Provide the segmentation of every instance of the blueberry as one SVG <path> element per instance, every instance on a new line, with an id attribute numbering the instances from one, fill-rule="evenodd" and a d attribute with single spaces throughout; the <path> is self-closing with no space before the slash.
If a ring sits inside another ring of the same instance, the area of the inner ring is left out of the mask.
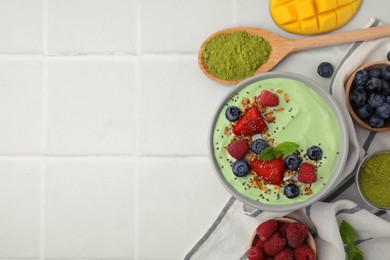
<path id="1" fill-rule="evenodd" d="M 363 87 L 356 87 L 358 88 L 354 88 L 350 93 L 350 96 L 349 96 L 351 104 L 352 104 L 358 107 L 363 105 L 366 101 L 366 93 Z"/>
<path id="2" fill-rule="evenodd" d="M 373 108 L 377 108 L 383 104 L 384 103 L 384 99 L 385 99 L 383 95 L 374 93 L 372 93 L 368 99 L 368 104 Z"/>
<path id="3" fill-rule="evenodd" d="M 382 90 L 382 80 L 378 78 L 372 77 L 374 78 L 370 78 L 367 82 L 366 88 L 368 91 L 372 91 L 379 92 Z"/>
<path id="4" fill-rule="evenodd" d="M 308 157 L 312 160 L 316 160 L 316 161 L 321 159 L 322 157 L 322 149 L 320 147 L 316 146 L 310 146 L 312 147 L 308 148 L 307 153 Z"/>
<path id="5" fill-rule="evenodd" d="M 388 103 L 383 103 L 382 105 L 377 108 L 376 112 L 379 117 L 384 119 L 389 118 L 390 114 L 390 104 Z"/>
<path id="6" fill-rule="evenodd" d="M 382 78 L 381 75 L 381 69 L 379 68 L 375 68 L 370 70 L 369 69 L 368 74 L 369 78 L 374 78 L 372 77 L 378 78 Z"/>
<path id="7" fill-rule="evenodd" d="M 369 76 L 368 78 L 368 74 L 367 72 L 363 70 L 360 70 L 355 73 L 354 80 L 356 84 L 362 86 L 366 84 L 368 80 Z"/>
<path id="8" fill-rule="evenodd" d="M 262 139 L 258 139 L 254 141 L 251 145 L 251 150 L 256 154 L 260 154 L 267 146 L 268 148 L 268 144 L 267 141 L 266 141 Z"/>
<path id="9" fill-rule="evenodd" d="M 386 66 L 382 68 L 381 74 L 382 78 L 386 80 L 386 81 L 390 81 L 390 66 Z"/>
<path id="10" fill-rule="evenodd" d="M 230 106 L 226 109 L 225 114 L 226 118 L 230 121 L 233 122 L 237 121 L 239 119 L 241 112 L 239 108 L 235 106 Z"/>
<path id="11" fill-rule="evenodd" d="M 233 173 L 238 177 L 242 177 L 246 176 L 249 172 L 250 171 L 250 167 L 247 161 L 246 161 L 242 159 L 238 160 L 233 164 L 232 169 Z"/>
<path id="12" fill-rule="evenodd" d="M 384 119 L 381 118 L 375 115 L 374 115 L 370 118 L 369 122 L 369 125 L 374 128 L 379 128 L 383 126 L 384 124 Z"/>
<path id="13" fill-rule="evenodd" d="M 365 119 L 372 115 L 373 113 L 373 109 L 370 105 L 366 104 L 362 105 L 362 106 L 357 108 L 356 110 L 356 114 L 357 114 L 359 118 L 364 119 Z"/>
<path id="14" fill-rule="evenodd" d="M 382 80 L 382 88 L 381 93 L 385 96 L 390 95 L 390 83 L 384 80 Z"/>
<path id="15" fill-rule="evenodd" d="M 386 102 L 390 104 L 390 95 L 386 97 Z"/>
<path id="16" fill-rule="evenodd" d="M 291 154 L 286 157 L 284 161 L 285 165 L 285 168 L 289 170 L 296 170 L 298 168 L 301 161 L 299 157 L 297 155 L 293 154 Z"/>
<path id="17" fill-rule="evenodd" d="M 284 188 L 284 195 L 288 198 L 294 198 L 298 196 L 300 192 L 299 187 L 296 185 L 291 183 L 287 185 Z"/>
<path id="18" fill-rule="evenodd" d="M 333 66 L 328 62 L 323 62 L 321 63 L 320 63 L 317 69 L 318 74 L 323 77 L 331 77 L 333 73 Z"/>
<path id="19" fill-rule="evenodd" d="M 390 61 L 390 50 L 387 54 L 387 60 Z"/>

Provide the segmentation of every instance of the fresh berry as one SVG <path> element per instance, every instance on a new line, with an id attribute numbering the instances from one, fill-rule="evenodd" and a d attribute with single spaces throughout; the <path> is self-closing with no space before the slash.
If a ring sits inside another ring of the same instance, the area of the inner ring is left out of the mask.
<path id="1" fill-rule="evenodd" d="M 301 162 L 300 158 L 296 155 L 294 154 L 290 154 L 292 155 L 288 155 L 284 160 L 285 166 L 286 169 L 290 170 L 294 170 L 298 169 L 299 165 Z"/>
<path id="2" fill-rule="evenodd" d="M 290 224 L 291 223 L 286 222 L 282 222 L 279 226 L 279 229 L 278 230 L 283 237 L 286 237 L 287 235 L 287 229 Z"/>
<path id="3" fill-rule="evenodd" d="M 227 150 L 230 155 L 234 158 L 236 159 L 240 159 L 245 156 L 248 152 L 249 148 L 249 146 L 246 140 L 242 139 L 243 140 L 237 140 L 232 142 L 227 146 Z"/>
<path id="4" fill-rule="evenodd" d="M 387 60 L 390 61 L 390 50 L 387 54 Z"/>
<path id="5" fill-rule="evenodd" d="M 384 119 L 389 118 L 390 114 L 390 104 L 388 103 L 384 103 L 379 107 L 377 108 L 376 112 L 378 116 Z"/>
<path id="6" fill-rule="evenodd" d="M 241 112 L 239 108 L 235 106 L 230 106 L 226 109 L 225 114 L 225 116 L 229 121 L 234 122 L 238 120 L 240 116 Z"/>
<path id="7" fill-rule="evenodd" d="M 333 66 L 328 62 L 323 62 L 321 63 L 320 63 L 317 69 L 318 74 L 322 77 L 331 77 L 333 73 Z"/>
<path id="8" fill-rule="evenodd" d="M 261 176 L 264 181 L 270 184 L 279 185 L 281 184 L 284 170 L 284 161 L 276 158 L 269 161 L 265 161 L 256 158 L 256 159 L 252 160 L 250 164 L 251 168 L 255 171 L 256 175 Z"/>
<path id="9" fill-rule="evenodd" d="M 240 159 L 242 160 L 238 160 L 233 164 L 232 169 L 233 172 L 235 176 L 239 177 L 243 177 L 245 176 L 249 173 L 250 169 L 250 167 L 247 161 Z"/>
<path id="10" fill-rule="evenodd" d="M 372 93 L 368 99 L 368 101 L 367 101 L 369 105 L 373 108 L 377 108 L 382 105 L 385 99 L 385 97 L 384 96 L 380 94 Z"/>
<path id="11" fill-rule="evenodd" d="M 307 235 L 308 230 L 307 229 L 306 225 L 302 223 L 291 223 L 287 229 L 286 231 L 287 235 L 286 236 L 288 245 L 292 247 L 293 248 L 295 248 L 302 244 Z"/>
<path id="12" fill-rule="evenodd" d="M 362 105 L 366 102 L 367 96 L 365 91 L 363 87 L 356 87 L 358 88 L 354 88 L 350 93 L 349 97 L 351 104 L 358 107 Z"/>
<path id="13" fill-rule="evenodd" d="M 266 140 L 262 139 L 256 139 L 256 140 L 252 142 L 251 146 L 251 150 L 256 154 L 260 154 L 267 146 L 268 148 L 268 142 Z"/>
<path id="14" fill-rule="evenodd" d="M 356 84 L 362 86 L 366 85 L 369 78 L 369 77 L 368 73 L 364 70 L 360 70 L 355 73 L 354 80 Z"/>
<path id="15" fill-rule="evenodd" d="M 362 119 L 365 119 L 372 115 L 374 110 L 373 109 L 371 106 L 366 103 L 367 104 L 362 105 L 362 106 L 357 108 L 356 111 L 357 116 Z"/>
<path id="16" fill-rule="evenodd" d="M 390 96 L 389 94 L 386 98 L 386 102 L 390 104 Z"/>
<path id="17" fill-rule="evenodd" d="M 265 241 L 260 240 L 258 235 L 257 235 L 254 237 L 258 239 L 256 241 L 253 245 L 255 246 L 262 249 L 263 247 L 263 245 Z"/>
<path id="18" fill-rule="evenodd" d="M 375 68 L 368 71 L 368 76 L 371 78 L 375 77 L 376 78 L 382 78 L 381 73 L 381 69 L 379 68 Z"/>
<path id="19" fill-rule="evenodd" d="M 264 260 L 265 258 L 264 253 L 262 249 L 257 247 L 252 247 L 248 250 L 247 254 L 247 258 L 250 260 Z"/>
<path id="20" fill-rule="evenodd" d="M 264 243 L 263 248 L 265 253 L 270 256 L 274 256 L 280 252 L 285 247 L 286 243 L 286 242 L 285 238 L 281 237 L 279 232 L 276 232 Z"/>
<path id="21" fill-rule="evenodd" d="M 390 81 L 390 66 L 386 66 L 382 68 L 381 74 L 382 78 L 386 80 L 386 81 Z"/>
<path id="22" fill-rule="evenodd" d="M 307 156 L 312 160 L 318 161 L 319 160 L 322 158 L 322 149 L 320 147 L 316 146 L 310 146 L 312 147 L 308 148 L 307 152 Z"/>
<path id="23" fill-rule="evenodd" d="M 315 260 L 315 254 L 313 250 L 307 245 L 306 244 L 302 244 L 296 248 L 294 248 L 294 256 L 296 260 Z"/>
<path id="24" fill-rule="evenodd" d="M 294 254 L 292 249 L 288 247 L 285 247 L 282 251 L 275 255 L 274 260 L 294 260 Z"/>
<path id="25" fill-rule="evenodd" d="M 269 239 L 274 232 L 278 230 L 278 226 L 279 226 L 278 222 L 275 220 L 271 219 L 264 222 L 259 225 L 256 230 L 256 234 L 258 235 L 260 241 L 265 241 Z"/>
<path id="26" fill-rule="evenodd" d="M 311 164 L 307 163 L 303 163 L 299 168 L 298 173 L 298 181 L 304 183 L 314 183 L 316 180 L 316 173 L 315 169 Z"/>
<path id="27" fill-rule="evenodd" d="M 385 96 L 390 95 L 390 83 L 384 80 L 382 80 L 382 87 L 381 94 Z"/>
<path id="28" fill-rule="evenodd" d="M 287 185 L 284 188 L 284 195 L 288 198 L 294 198 L 298 196 L 300 192 L 300 190 L 298 186 L 294 184 L 291 183 Z"/>
<path id="29" fill-rule="evenodd" d="M 366 85 L 366 88 L 369 92 L 370 91 L 380 92 L 382 89 L 383 83 L 382 85 L 382 80 L 374 77 L 369 79 Z"/>
<path id="30" fill-rule="evenodd" d="M 279 99 L 277 95 L 267 90 L 262 90 L 257 100 L 258 103 L 263 106 L 268 107 L 273 107 L 278 105 L 279 103 Z"/>
<path id="31" fill-rule="evenodd" d="M 374 128 L 379 128 L 383 126 L 384 124 L 384 119 L 383 119 L 376 115 L 373 115 L 369 120 L 369 125 Z"/>
<path id="32" fill-rule="evenodd" d="M 248 136 L 260 133 L 264 131 L 267 127 L 262 116 L 260 112 L 256 106 L 252 106 L 247 110 L 245 112 L 239 119 L 235 125 L 233 127 L 233 133 L 238 136 Z"/>

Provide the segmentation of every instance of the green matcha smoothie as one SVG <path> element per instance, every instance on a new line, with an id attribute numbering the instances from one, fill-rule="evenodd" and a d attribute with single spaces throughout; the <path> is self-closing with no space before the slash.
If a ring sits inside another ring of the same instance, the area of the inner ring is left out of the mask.
<path id="1" fill-rule="evenodd" d="M 249 85 L 240 91 L 231 99 L 227 103 L 225 107 L 232 106 L 243 108 L 241 103 L 243 99 L 250 99 L 258 96 L 262 90 L 268 90 L 278 95 L 279 99 L 279 105 L 271 109 L 275 118 L 274 123 L 267 123 L 269 130 L 266 137 L 262 136 L 262 138 L 267 140 L 274 139 L 274 143 L 293 142 L 299 145 L 299 150 L 302 154 L 306 153 L 307 149 L 314 145 L 321 147 L 323 154 L 322 159 L 316 164 L 317 168 L 317 181 L 310 185 L 311 192 L 305 194 L 305 184 L 300 186 L 301 193 L 297 198 L 289 199 L 284 195 L 279 186 L 267 184 L 267 191 L 256 188 L 251 185 L 251 173 L 244 177 L 236 177 L 232 172 L 232 165 L 235 161 L 225 149 L 235 135 L 225 130 L 232 124 L 225 118 L 225 108 L 221 111 L 217 118 L 213 135 L 214 156 L 224 176 L 229 184 L 240 193 L 248 198 L 265 204 L 282 205 L 295 203 L 305 201 L 309 199 L 323 188 L 332 175 L 334 170 L 339 152 L 340 133 L 336 120 L 325 101 L 313 90 L 301 82 L 292 79 L 282 78 L 273 78 L 259 81 Z M 253 139 L 258 138 L 254 135 Z"/>

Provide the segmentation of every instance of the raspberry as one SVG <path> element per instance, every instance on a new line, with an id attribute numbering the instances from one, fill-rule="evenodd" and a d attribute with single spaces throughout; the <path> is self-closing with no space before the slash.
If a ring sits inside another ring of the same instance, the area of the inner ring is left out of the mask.
<path id="1" fill-rule="evenodd" d="M 262 250 L 263 246 L 263 245 L 265 241 L 260 240 L 258 235 L 256 235 L 253 241 L 252 246 L 254 246 L 258 248 L 261 248 Z"/>
<path id="2" fill-rule="evenodd" d="M 306 244 L 302 244 L 296 248 L 294 248 L 294 256 L 296 260 L 314 260 L 315 258 L 315 254 L 313 250 L 307 245 Z"/>
<path id="3" fill-rule="evenodd" d="M 294 254 L 292 249 L 288 247 L 285 247 L 282 251 L 275 255 L 274 260 L 294 260 Z"/>
<path id="4" fill-rule="evenodd" d="M 263 260 L 265 259 L 263 250 L 261 248 L 255 247 L 253 247 L 249 249 L 247 253 L 247 256 L 249 260 Z"/>
<path id="5" fill-rule="evenodd" d="M 299 168 L 298 173 L 298 181 L 304 183 L 314 183 L 316 180 L 316 173 L 315 169 L 311 164 L 307 163 L 303 163 Z"/>
<path id="6" fill-rule="evenodd" d="M 263 248 L 265 253 L 270 256 L 274 256 L 280 252 L 285 247 L 286 243 L 286 242 L 285 238 L 281 237 L 279 232 L 276 232 L 264 243 Z"/>
<path id="7" fill-rule="evenodd" d="M 236 140 L 228 145 L 227 148 L 228 151 L 231 156 L 236 159 L 240 159 L 245 156 L 248 152 L 249 148 L 249 146 L 246 140 Z"/>
<path id="8" fill-rule="evenodd" d="M 282 236 L 286 238 L 287 236 L 287 229 L 290 224 L 290 223 L 285 222 L 280 225 L 278 230 Z"/>
<path id="9" fill-rule="evenodd" d="M 286 231 L 286 236 L 288 245 L 294 248 L 295 248 L 302 244 L 304 240 L 306 237 L 308 231 L 306 225 L 305 225 L 301 223 L 293 223 L 289 225 Z"/>
<path id="10" fill-rule="evenodd" d="M 279 103 L 279 99 L 277 95 L 267 90 L 262 90 L 257 100 L 258 103 L 263 106 L 268 107 L 273 107 L 278 105 Z"/>
<path id="11" fill-rule="evenodd" d="M 257 227 L 256 232 L 259 237 L 260 240 L 262 241 L 266 241 L 278 228 L 278 222 L 275 220 L 269 220 L 267 221 L 262 223 Z"/>

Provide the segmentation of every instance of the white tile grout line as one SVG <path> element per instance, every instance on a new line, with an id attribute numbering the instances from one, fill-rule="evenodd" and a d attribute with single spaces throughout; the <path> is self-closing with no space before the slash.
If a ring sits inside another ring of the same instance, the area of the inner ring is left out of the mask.
<path id="1" fill-rule="evenodd" d="M 47 144 L 47 132 L 48 100 L 48 66 L 46 56 L 48 53 L 48 10 L 48 0 L 43 0 L 43 19 L 42 40 L 43 44 L 42 49 L 43 53 L 42 76 L 42 130 L 41 128 L 42 133 L 41 137 L 42 147 L 42 153 L 46 150 Z M 46 162 L 41 155 L 41 203 L 40 207 L 41 211 L 40 222 L 40 260 L 45 260 L 45 196 L 46 174 Z"/>
<path id="2" fill-rule="evenodd" d="M 175 58 L 186 57 L 197 58 L 198 53 L 196 52 L 187 53 L 169 52 L 163 52 L 159 53 L 147 53 L 131 54 L 105 53 L 86 53 L 84 54 L 78 53 L 62 55 L 52 54 L 10 54 L 0 53 L 0 59 L 44 59 L 51 60 L 55 59 L 66 60 L 86 60 L 84 59 L 96 60 L 103 59 L 101 60 L 116 59 L 128 59 L 135 58 L 135 59 L 140 57 L 145 58 Z"/>
<path id="3" fill-rule="evenodd" d="M 68 160 L 72 161 L 81 159 L 82 160 L 86 159 L 89 160 L 99 160 L 103 158 L 110 160 L 132 160 L 138 158 L 144 158 L 148 160 L 152 160 L 154 159 L 159 160 L 182 159 L 205 159 L 210 157 L 207 155 L 121 155 L 103 154 L 95 155 L 87 154 L 57 155 L 43 155 L 39 154 L 35 155 L 25 154 L 4 154 L 0 156 L 0 161 L 5 160 L 15 160 L 13 161 L 24 160 L 37 161 L 41 159 L 50 161 L 63 160 Z"/>
<path id="4" fill-rule="evenodd" d="M 134 247 L 134 253 L 133 258 L 136 260 L 140 259 L 140 229 L 139 225 L 140 221 L 140 162 L 141 155 L 140 150 L 140 109 L 141 104 L 140 100 L 141 94 L 141 76 L 140 55 L 142 55 L 142 27 L 141 23 L 142 19 L 142 13 L 141 4 L 142 0 L 136 0 L 136 7 L 137 8 L 136 15 L 137 15 L 136 22 L 137 25 L 136 30 L 136 51 L 137 57 L 136 64 L 135 95 L 136 99 L 135 104 L 136 141 L 135 145 L 136 149 L 135 158 L 136 156 L 135 165 L 135 182 L 134 193 L 134 221 L 133 225 L 134 231 L 133 243 Z"/>

